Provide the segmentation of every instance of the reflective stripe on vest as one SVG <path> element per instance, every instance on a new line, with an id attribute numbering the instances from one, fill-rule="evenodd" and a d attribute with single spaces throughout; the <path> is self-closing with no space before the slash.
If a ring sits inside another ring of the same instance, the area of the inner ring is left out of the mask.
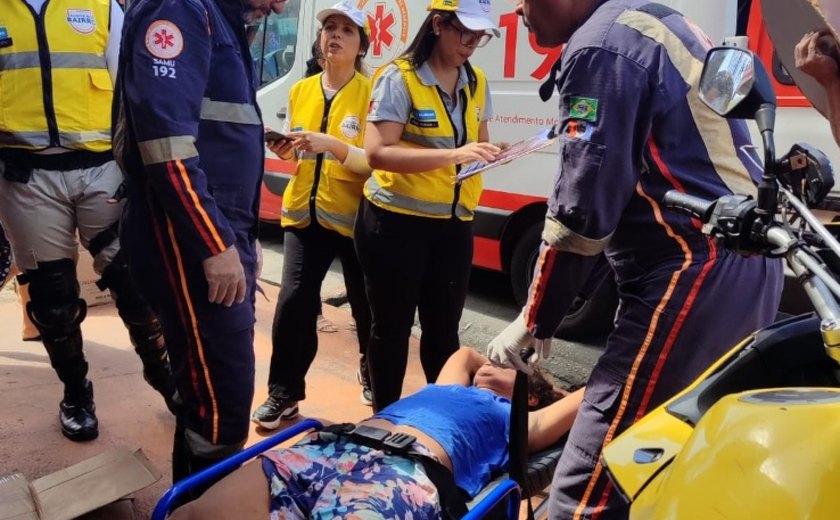
<path id="1" fill-rule="evenodd" d="M 332 153 L 303 153 L 298 155 L 296 173 L 284 191 L 281 224 L 286 227 L 307 227 L 314 217 L 321 226 L 352 238 L 353 226 L 361 197 L 366 176 L 357 174 L 345 168 Z M 320 74 L 299 81 L 292 88 L 290 94 L 290 129 L 295 130 L 317 131 L 331 135 L 350 145 L 362 148 L 364 139 L 364 126 L 370 98 L 371 84 L 368 78 L 358 73 L 327 102 L 323 93 Z"/>
<path id="2" fill-rule="evenodd" d="M 316 215 L 320 223 L 330 223 L 329 227 L 334 229 L 339 228 L 347 228 L 352 229 L 355 222 L 355 215 L 351 217 L 347 215 L 327 212 L 320 208 L 316 208 Z M 309 210 L 289 210 L 284 207 L 281 211 L 282 217 L 300 222 L 310 223 L 310 215 Z"/>
<path id="3" fill-rule="evenodd" d="M 0 146 L 5 146 L 35 148 L 34 149 L 50 147 L 50 137 L 49 132 L 13 132 L 0 131 Z M 110 129 L 104 129 L 99 131 L 77 132 L 79 133 L 65 132 L 59 132 L 60 141 L 69 147 L 74 148 L 80 147 L 92 141 L 110 141 L 111 136 Z"/>
<path id="4" fill-rule="evenodd" d="M 59 52 L 50 53 L 50 64 L 52 69 L 65 68 L 107 69 L 107 61 L 103 55 L 67 52 L 63 53 Z M 0 71 L 34 68 L 40 69 L 40 58 L 38 52 L 21 52 L 16 54 L 0 55 Z"/>
<path id="5" fill-rule="evenodd" d="M 365 186 L 365 196 L 376 205 L 392 212 L 432 218 L 457 218 L 463 220 L 472 220 L 480 196 L 482 183 L 480 176 L 471 177 L 459 185 L 455 184 L 456 165 L 451 165 L 422 173 L 405 174 L 383 170 L 375 170 Z M 402 146 L 442 149 L 453 149 L 463 142 L 477 142 L 486 103 L 486 78 L 480 69 L 475 68 L 476 86 L 474 93 L 468 86 L 459 92 L 466 136 L 458 136 L 438 87 L 425 85 L 407 60 L 396 60 L 395 65 L 401 70 L 411 101 L 411 117 L 405 124 L 400 140 Z"/>
<path id="6" fill-rule="evenodd" d="M 215 101 L 208 98 L 202 98 L 200 118 L 204 120 L 209 120 L 221 122 L 254 125 L 262 125 L 261 119 L 256 109 L 252 104 Z"/>
<path id="7" fill-rule="evenodd" d="M 432 215 L 441 215 L 449 217 L 452 211 L 452 205 L 449 203 L 424 201 L 419 199 L 405 196 L 385 189 L 378 185 L 376 177 L 372 177 L 367 181 L 366 190 L 370 193 L 369 198 L 378 205 L 388 207 L 397 207 L 405 209 L 415 214 Z M 471 220 L 475 213 L 459 203 L 456 208 L 456 216 L 463 220 Z"/>
<path id="8" fill-rule="evenodd" d="M 111 107 L 113 94 L 113 83 L 107 68 L 105 53 L 109 37 L 111 0 L 78 0 L 71 5 L 77 16 L 70 21 L 66 3 L 60 2 L 46 2 L 40 15 L 33 14 L 26 1 L 2 2 L 2 25 L 12 30 L 13 45 L 0 48 L 0 70 L 2 74 L 0 85 L 0 99 L 2 114 L 0 121 L 0 146 L 31 150 L 60 146 L 68 149 L 101 152 L 110 150 Z M 37 30 L 40 24 L 44 31 Z"/>

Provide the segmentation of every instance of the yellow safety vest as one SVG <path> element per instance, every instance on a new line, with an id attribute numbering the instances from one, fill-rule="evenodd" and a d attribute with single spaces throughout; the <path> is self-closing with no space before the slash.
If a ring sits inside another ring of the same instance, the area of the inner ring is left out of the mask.
<path id="1" fill-rule="evenodd" d="M 46 5 L 43 17 L 38 19 L 24 0 L 3 1 L 0 11 L 0 39 L 7 45 L 0 48 L 0 147 L 38 150 L 53 146 L 98 152 L 110 150 L 111 107 L 113 88 L 105 57 L 110 25 L 110 0 L 80 0 L 73 2 L 50 1 Z"/>
<path id="2" fill-rule="evenodd" d="M 457 218 L 464 221 L 472 220 L 482 189 L 481 175 L 469 178 L 459 185 L 453 182 L 459 166 L 451 165 L 422 173 L 404 174 L 375 169 L 365 186 L 365 196 L 375 205 L 394 212 L 432 218 Z M 478 141 L 479 129 L 486 106 L 486 77 L 480 69 L 474 68 L 477 79 L 476 91 L 472 93 L 469 87 L 464 88 L 466 102 L 463 106 L 463 116 L 467 140 L 457 134 L 437 86 L 424 86 L 410 62 L 401 59 L 394 62 L 402 72 L 412 103 L 409 121 L 405 124 L 400 144 L 405 147 L 424 148 L 453 149 L 463 144 Z"/>
<path id="3" fill-rule="evenodd" d="M 316 154 L 304 152 L 299 158 L 296 174 L 284 191 L 280 225 L 301 228 L 310 224 L 313 213 L 322 227 L 334 230 L 345 236 L 352 237 L 355 218 L 363 192 L 363 187 L 368 175 L 357 174 L 344 167 L 331 153 Z M 358 73 L 328 101 L 323 92 L 320 74 L 299 81 L 292 88 L 290 93 L 291 131 L 314 131 L 331 135 L 353 146 L 363 148 L 366 117 L 371 91 L 371 80 Z"/>

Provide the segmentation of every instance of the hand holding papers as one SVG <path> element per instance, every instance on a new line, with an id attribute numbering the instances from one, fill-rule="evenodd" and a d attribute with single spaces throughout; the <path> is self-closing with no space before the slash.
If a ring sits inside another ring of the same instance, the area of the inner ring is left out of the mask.
<path id="1" fill-rule="evenodd" d="M 461 182 L 470 177 L 486 170 L 500 166 L 546 147 L 557 141 L 558 136 L 556 132 L 556 127 L 542 129 L 533 136 L 512 145 L 500 153 L 495 160 L 489 163 L 476 162 L 463 167 L 456 177 L 455 182 Z"/>

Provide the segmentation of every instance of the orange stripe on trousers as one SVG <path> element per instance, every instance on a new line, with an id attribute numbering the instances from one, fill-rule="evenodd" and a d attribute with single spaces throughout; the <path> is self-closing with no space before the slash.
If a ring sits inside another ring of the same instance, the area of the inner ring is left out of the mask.
<path id="1" fill-rule="evenodd" d="M 156 211 L 151 202 L 153 199 L 153 193 L 149 185 L 147 198 L 153 229 L 158 246 L 161 252 L 161 257 L 165 266 L 170 285 L 175 296 L 179 316 L 181 323 L 182 329 L 186 334 L 189 329 L 187 322 L 187 315 L 183 306 L 183 300 L 180 294 L 181 286 L 177 281 L 169 255 L 170 251 L 166 246 L 160 224 L 155 216 Z M 188 350 L 187 360 L 188 360 L 192 385 L 196 396 L 200 395 L 200 388 L 193 358 L 190 350 Z M 199 416 L 203 419 L 206 415 L 206 410 L 203 404 L 199 404 Z"/>
<path id="2" fill-rule="evenodd" d="M 167 225 L 170 238 L 176 258 L 176 264 L 179 272 L 182 290 L 190 321 L 191 329 L 193 333 L 201 367 L 211 403 L 212 413 L 212 431 L 211 442 L 218 445 L 218 424 L 219 420 L 218 409 L 218 405 L 206 361 L 202 342 L 194 309 L 186 283 L 186 277 L 182 259 L 176 240 L 173 226 L 171 220 L 167 219 Z"/>
<path id="3" fill-rule="evenodd" d="M 619 408 L 612 422 L 602 445 L 602 449 L 612 440 L 621 421 L 627 409 L 628 403 L 639 369 L 647 354 L 658 328 L 660 318 L 683 274 L 691 264 L 692 258 L 691 251 L 683 238 L 677 235 L 669 225 L 664 221 L 660 208 L 643 190 L 640 183 L 636 187 L 637 194 L 652 203 L 654 214 L 657 221 L 665 230 L 668 236 L 678 243 L 683 252 L 685 259 L 680 269 L 674 273 L 664 294 L 654 312 L 644 341 L 634 362 L 626 382 Z M 579 520 L 594 490 L 596 483 L 600 478 L 603 467 L 600 458 L 594 469 L 583 497 L 579 503 L 574 515 L 573 520 Z M 606 500 L 599 500 L 599 506 L 604 507 L 600 504 Z"/>

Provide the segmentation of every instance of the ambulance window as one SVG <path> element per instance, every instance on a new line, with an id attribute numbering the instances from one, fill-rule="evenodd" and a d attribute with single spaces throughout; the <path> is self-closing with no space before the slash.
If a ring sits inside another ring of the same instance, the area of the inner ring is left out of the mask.
<path id="1" fill-rule="evenodd" d="M 295 61 L 299 17 L 301 0 L 288 0 L 282 13 L 269 15 L 258 26 L 248 27 L 248 37 L 251 47 L 251 55 L 254 61 L 255 69 L 260 79 L 260 87 L 286 75 L 291 69 Z"/>

